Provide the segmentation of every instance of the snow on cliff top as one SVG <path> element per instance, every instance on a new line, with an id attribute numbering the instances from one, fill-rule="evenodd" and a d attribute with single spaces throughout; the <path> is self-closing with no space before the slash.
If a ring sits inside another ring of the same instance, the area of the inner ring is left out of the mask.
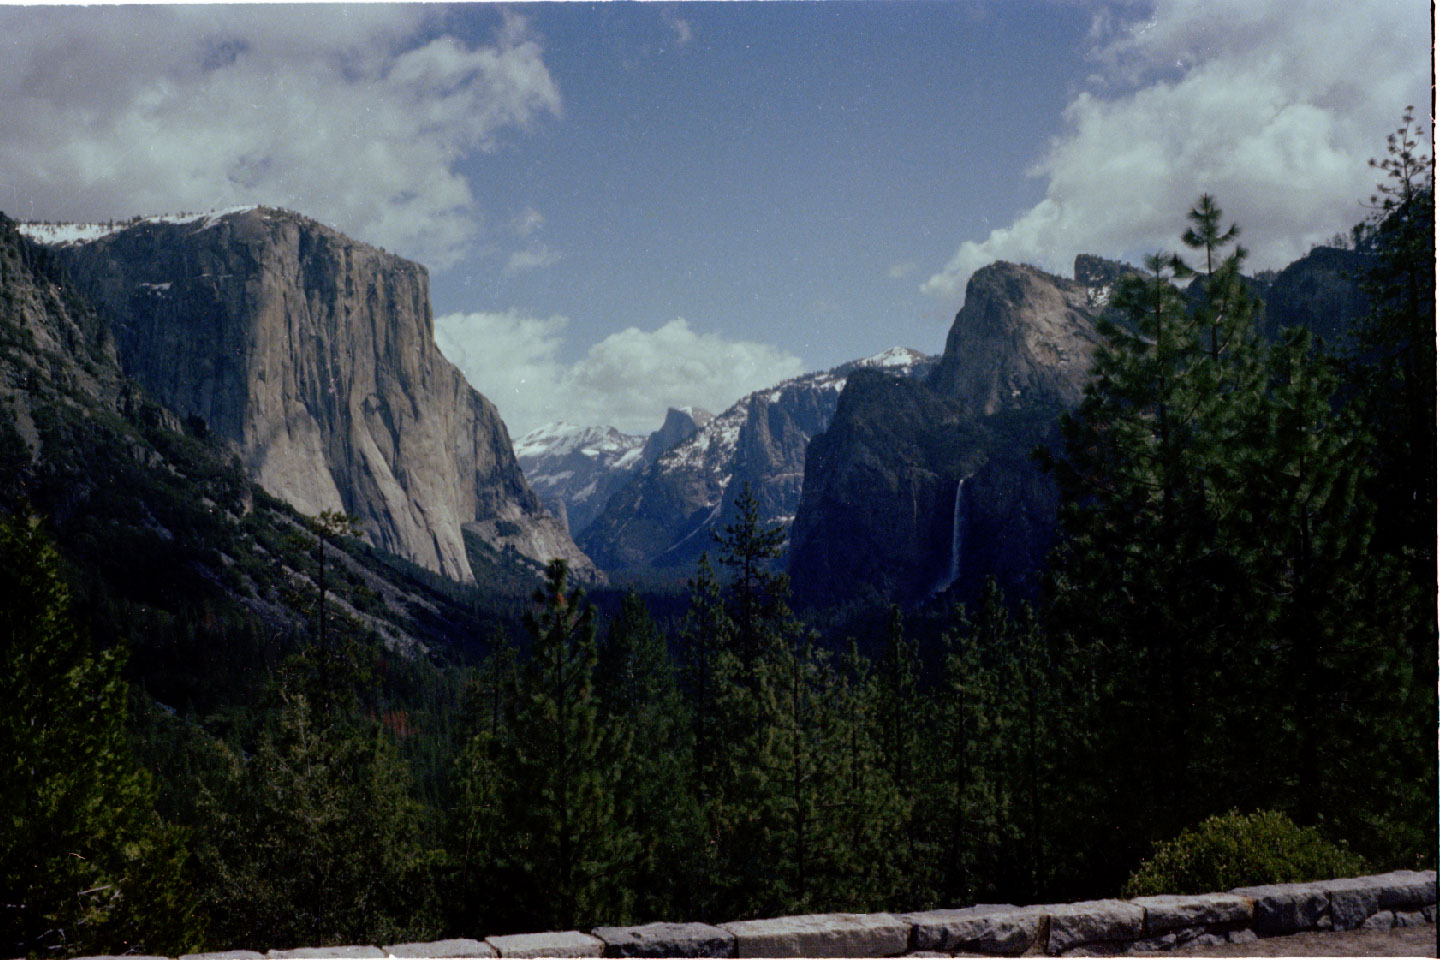
<path id="1" fill-rule="evenodd" d="M 52 223 L 22 222 L 17 225 L 20 233 L 37 242 L 52 245 L 59 245 L 91 242 L 131 227 L 143 224 L 198 224 L 201 229 L 208 228 L 227 216 L 250 211 L 256 209 L 256 205 L 246 205 L 199 213 L 170 214 L 101 223 Z"/>
<path id="2" fill-rule="evenodd" d="M 626 454 L 642 445 L 645 438 L 621 433 L 612 427 L 583 427 L 563 421 L 556 421 L 531 431 L 514 443 L 514 453 L 521 458 L 562 457 L 577 450 L 587 456 L 595 457 L 604 454 Z"/>

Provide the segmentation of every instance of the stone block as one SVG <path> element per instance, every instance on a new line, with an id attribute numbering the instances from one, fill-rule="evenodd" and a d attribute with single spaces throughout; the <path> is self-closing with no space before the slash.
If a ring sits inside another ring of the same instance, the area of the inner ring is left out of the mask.
<path id="1" fill-rule="evenodd" d="M 1397 925 L 1396 916 L 1392 911 L 1379 911 L 1366 919 L 1361 925 L 1361 929 L 1370 930 L 1388 930 Z"/>
<path id="2" fill-rule="evenodd" d="M 265 955 L 259 952 L 244 950 L 233 950 L 229 951 L 218 951 L 183 955 L 179 960 L 265 960 Z"/>
<path id="3" fill-rule="evenodd" d="M 440 941 L 387 945 L 382 948 L 391 958 L 496 958 L 496 951 L 487 943 L 472 939 L 448 939 Z"/>
<path id="4" fill-rule="evenodd" d="M 579 931 L 562 931 L 538 933 L 491 936 L 485 940 L 503 958 L 530 958 L 547 957 L 566 958 L 603 956 L 605 943 L 598 938 Z"/>
<path id="5" fill-rule="evenodd" d="M 604 957 L 735 957 L 735 936 L 727 931 L 702 923 L 659 923 L 628 927 L 599 927 L 590 932 L 605 943 Z"/>
<path id="6" fill-rule="evenodd" d="M 1379 908 L 1385 910 L 1397 909 L 1412 910 L 1436 903 L 1436 871 L 1419 871 L 1402 870 L 1365 878 L 1376 883 Z"/>
<path id="7" fill-rule="evenodd" d="M 958 909 L 944 909 L 904 914 L 897 918 L 911 925 L 910 946 L 912 951 L 976 952 L 985 954 L 1016 955 L 1023 953 L 1037 941 L 1043 917 L 1038 912 L 1007 905 L 984 905 Z"/>
<path id="8" fill-rule="evenodd" d="M 1187 927 L 1224 925 L 1253 922 L 1255 900 L 1233 894 L 1204 894 L 1191 896 L 1154 896 L 1134 898 L 1129 901 L 1145 910 L 1144 931 L 1146 936 L 1156 936 L 1171 930 Z"/>
<path id="9" fill-rule="evenodd" d="M 1049 929 L 1044 951 L 1054 956 L 1083 945 L 1104 941 L 1123 942 L 1139 940 L 1143 934 L 1144 909 L 1125 901 L 1109 899 L 1075 903 L 1047 905 L 1030 908 L 1049 916 Z"/>
<path id="10" fill-rule="evenodd" d="M 1321 929 L 1321 919 L 1328 920 L 1329 896 L 1313 884 L 1274 884 L 1233 889 L 1228 892 L 1255 900 L 1254 927 L 1260 936 L 1276 936 L 1317 929 Z"/>
<path id="11" fill-rule="evenodd" d="M 1397 927 L 1421 926 L 1427 922 L 1423 911 L 1394 911 L 1394 925 Z"/>
<path id="12" fill-rule="evenodd" d="M 357 945 L 297 948 L 286 950 L 270 950 L 265 955 L 272 960 L 285 960 L 290 957 L 296 960 L 385 960 L 386 954 L 375 946 Z"/>
<path id="13" fill-rule="evenodd" d="M 719 927 L 735 936 L 736 956 L 740 958 L 761 957 L 879 957 L 898 956 L 906 952 L 909 944 L 910 925 L 889 914 L 841 914 L 807 915 L 724 923 Z"/>
<path id="14" fill-rule="evenodd" d="M 1259 939 L 1254 930 L 1246 928 L 1231 931 L 1227 937 L 1229 943 L 1234 944 L 1247 944 L 1255 942 Z"/>
<path id="15" fill-rule="evenodd" d="M 1422 911 L 1427 921 L 1431 923 L 1435 923 L 1437 919 L 1437 904 L 1431 904 L 1424 907 Z"/>
<path id="16" fill-rule="evenodd" d="M 1347 930 L 1359 928 L 1367 919 L 1379 910 L 1379 885 L 1373 877 L 1354 878 L 1319 881 L 1313 885 L 1328 895 L 1330 903 L 1330 916 L 1335 930 Z"/>

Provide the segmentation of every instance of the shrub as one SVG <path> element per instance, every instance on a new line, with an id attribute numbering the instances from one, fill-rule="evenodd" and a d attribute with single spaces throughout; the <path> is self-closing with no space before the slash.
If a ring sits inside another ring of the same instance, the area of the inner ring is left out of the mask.
<path id="1" fill-rule="evenodd" d="M 1142 862 L 1124 885 L 1125 897 L 1165 894 L 1197 894 L 1256 884 L 1300 882 L 1357 875 L 1365 870 L 1364 860 L 1343 845 L 1330 842 L 1315 828 L 1298 826 L 1278 811 L 1260 811 L 1244 816 L 1233 810 L 1223 815 L 1213 816 L 1181 832 L 1175 839 L 1156 844 L 1150 857 Z"/>

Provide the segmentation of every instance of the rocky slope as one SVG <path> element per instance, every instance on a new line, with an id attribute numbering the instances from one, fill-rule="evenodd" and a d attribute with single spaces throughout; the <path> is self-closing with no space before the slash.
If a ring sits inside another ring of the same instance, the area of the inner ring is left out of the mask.
<path id="1" fill-rule="evenodd" d="M 993 574 L 1010 594 L 1028 593 L 1054 539 L 1058 492 L 1028 456 L 1037 446 L 1056 443 L 1057 415 L 1081 401 L 1098 338 L 1096 326 L 1118 281 L 1133 267 L 1088 255 L 1076 257 L 1073 279 L 1055 277 L 1035 268 L 999 262 L 974 274 L 936 370 L 924 383 L 886 383 L 865 377 L 851 377 L 830 428 L 810 442 L 801 500 L 792 530 L 790 570 L 798 596 L 817 604 L 857 596 L 913 602 L 950 588 L 961 599 L 971 596 Z M 1250 281 L 1266 304 L 1262 333 L 1273 338 L 1286 326 L 1304 326 L 1333 346 L 1367 307 L 1355 279 L 1364 271 L 1362 254 L 1319 248 L 1271 278 Z"/>
<path id="2" fill-rule="evenodd" d="M 30 242 L 0 214 L 0 515 L 38 514 L 67 561 L 67 572 L 97 618 L 122 621 L 131 637 L 132 666 L 154 679 L 162 674 L 195 682 L 219 660 L 244 657 L 244 637 L 268 637 L 272 654 L 311 626 L 317 569 L 313 537 L 306 536 L 293 509 L 252 484 L 232 452 L 166 408 L 122 372 L 109 324 L 71 284 L 55 252 Z M 347 619 L 382 639 L 391 649 L 412 652 L 433 644 L 449 644 L 473 634 L 472 596 L 457 604 L 455 584 L 420 573 L 392 556 L 351 543 L 331 549 L 328 585 L 332 620 Z"/>
<path id="3" fill-rule="evenodd" d="M 805 464 L 803 491 L 792 531 L 790 570 L 797 594 L 810 603 L 856 597 L 911 603 L 949 587 L 967 597 L 992 574 L 1011 592 L 1021 591 L 1053 539 L 1056 491 L 1028 458 L 1034 446 L 1051 440 L 1057 414 L 1080 400 L 1098 337 L 1095 325 L 1124 266 L 1093 258 L 1079 258 L 1076 271 L 1090 282 L 1056 277 L 1032 267 L 999 262 L 976 272 L 967 286 L 965 307 L 957 314 L 938 365 L 925 381 L 896 383 L 865 376 L 851 377 L 830 428 L 811 442 Z"/>
<path id="4" fill-rule="evenodd" d="M 612 427 L 585 427 L 559 422 L 540 427 L 519 439 L 515 445 L 518 464 L 548 510 L 564 521 L 572 535 L 579 536 L 603 510 L 612 495 L 624 486 L 636 473 L 709 422 L 713 416 L 700 408 L 669 409 L 661 428 L 646 436 L 624 434 Z"/>
<path id="5" fill-rule="evenodd" d="M 743 398 L 645 468 L 611 498 L 602 514 L 579 536 L 582 547 L 606 571 L 646 569 L 688 572 L 701 552 L 714 548 L 710 533 L 732 520 L 734 498 L 747 484 L 759 501 L 764 521 L 788 527 L 795 514 L 804 475 L 805 451 L 812 437 L 827 428 L 848 376 L 871 367 L 886 380 L 926 374 L 934 362 L 916 351 L 898 348 L 824 372 L 797 377 Z"/>
<path id="6" fill-rule="evenodd" d="M 459 581 L 474 579 L 465 539 L 467 531 L 501 554 L 509 550 L 536 563 L 565 556 L 583 579 L 596 573 L 557 520 L 544 511 L 516 464 L 507 431 L 493 405 L 470 387 L 435 346 L 427 274 L 422 266 L 360 243 L 296 213 L 253 207 L 210 216 L 157 218 L 133 222 L 109 233 L 47 236 L 78 285 L 111 324 L 123 368 L 163 404 L 229 444 L 262 487 L 308 514 L 339 509 L 358 516 L 370 543 Z"/>
<path id="7" fill-rule="evenodd" d="M 1353 324 L 1364 316 L 1368 309 L 1368 300 L 1358 284 L 1369 265 L 1365 255 L 1359 252 L 1334 248 L 1318 247 L 1280 272 L 1260 293 L 1265 303 L 1264 332 L 1273 338 L 1284 328 L 1292 326 L 1306 327 L 1330 348 L 1342 347 Z"/>
<path id="8" fill-rule="evenodd" d="M 1092 276 L 1095 286 L 1051 275 L 1034 267 L 1000 261 L 977 272 L 968 283 L 965 304 L 955 318 L 939 365 L 928 384 L 940 394 L 957 402 L 966 413 L 978 417 L 1021 405 L 1074 406 L 1081 397 L 1096 343 L 1095 320 L 1109 295 L 1110 279 Z"/>

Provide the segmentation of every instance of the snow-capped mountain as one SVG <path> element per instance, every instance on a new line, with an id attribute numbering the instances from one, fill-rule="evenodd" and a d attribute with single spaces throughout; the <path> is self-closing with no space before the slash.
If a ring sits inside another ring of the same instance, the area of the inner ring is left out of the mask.
<path id="1" fill-rule="evenodd" d="M 610 497 L 603 511 L 577 536 L 596 563 L 607 569 L 689 567 L 701 552 L 714 546 L 708 532 L 730 522 L 734 499 L 747 484 L 758 500 L 765 522 L 789 527 L 799 501 L 808 441 L 828 426 L 848 376 L 859 368 L 875 368 L 903 377 L 924 376 L 936 360 L 911 349 L 899 347 L 825 371 L 803 375 L 748 395 L 635 473 L 631 480 Z"/>
<path id="2" fill-rule="evenodd" d="M 612 427 L 584 427 L 560 421 L 545 425 L 521 437 L 515 444 L 516 457 L 530 484 L 550 511 L 567 523 L 573 533 L 585 529 L 600 513 L 611 496 L 629 481 L 637 470 L 650 463 L 674 445 L 686 439 L 712 418 L 708 412 L 692 407 L 669 410 L 663 426 L 648 436 L 625 434 Z"/>

